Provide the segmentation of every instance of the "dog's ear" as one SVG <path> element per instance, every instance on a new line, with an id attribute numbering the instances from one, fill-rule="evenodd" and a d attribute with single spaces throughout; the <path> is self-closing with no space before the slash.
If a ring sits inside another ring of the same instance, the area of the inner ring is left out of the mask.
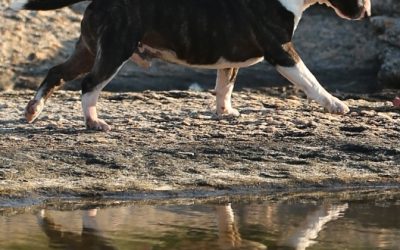
<path id="1" fill-rule="evenodd" d="M 371 1 L 369 0 L 327 0 L 327 4 L 331 7 L 335 9 L 336 13 L 340 16 L 347 19 L 360 19 L 371 15 Z"/>

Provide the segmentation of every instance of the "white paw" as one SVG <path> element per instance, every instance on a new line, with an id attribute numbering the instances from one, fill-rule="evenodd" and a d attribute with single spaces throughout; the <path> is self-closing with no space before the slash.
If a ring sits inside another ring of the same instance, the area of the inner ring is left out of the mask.
<path id="1" fill-rule="evenodd" d="M 111 130 L 111 128 L 104 120 L 98 119 L 92 120 L 94 119 L 88 119 L 86 122 L 86 128 L 89 130 L 95 130 L 100 131 L 107 132 Z"/>
<path id="2" fill-rule="evenodd" d="M 240 112 L 236 109 L 232 108 L 228 109 L 224 108 L 226 109 L 217 109 L 217 116 L 220 117 L 238 117 L 240 116 Z"/>
<path id="3" fill-rule="evenodd" d="M 348 106 L 337 98 L 332 96 L 331 98 L 330 96 L 324 106 L 327 111 L 331 113 L 338 114 L 345 114 L 350 112 L 350 110 Z"/>
<path id="4" fill-rule="evenodd" d="M 44 107 L 44 103 L 43 99 L 39 100 L 33 100 L 29 101 L 29 102 L 25 109 L 25 117 L 28 122 L 28 123 L 32 123 L 38 117 L 42 111 Z"/>

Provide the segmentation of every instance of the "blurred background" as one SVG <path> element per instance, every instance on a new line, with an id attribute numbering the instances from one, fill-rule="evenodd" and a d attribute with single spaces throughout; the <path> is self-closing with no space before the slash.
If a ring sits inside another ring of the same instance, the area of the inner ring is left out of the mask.
<path id="1" fill-rule="evenodd" d="M 294 43 L 302 58 L 323 85 L 331 91 L 356 92 L 369 93 L 378 91 L 384 88 L 400 88 L 400 0 L 373 0 L 373 17 L 367 20 L 357 21 L 349 21 L 341 19 L 330 9 L 325 6 L 316 5 L 307 10 L 295 35 Z M 23 11 L 16 13 L 8 9 L 11 0 L 0 0 L 0 90 L 25 89 L 34 89 L 38 86 L 50 67 L 62 62 L 69 56 L 80 33 L 80 22 L 87 3 L 82 3 L 56 11 L 42 12 Z M 106 90 L 113 91 L 170 90 L 172 89 L 186 90 L 193 86 L 203 89 L 214 88 L 216 70 L 200 70 L 154 61 L 150 69 L 140 69 L 132 63 L 127 64 L 117 77 L 107 86 Z M 262 63 L 240 71 L 236 88 L 257 88 L 287 85 L 287 81 L 278 75 L 268 63 Z M 65 89 L 79 89 L 79 81 L 66 84 Z"/>

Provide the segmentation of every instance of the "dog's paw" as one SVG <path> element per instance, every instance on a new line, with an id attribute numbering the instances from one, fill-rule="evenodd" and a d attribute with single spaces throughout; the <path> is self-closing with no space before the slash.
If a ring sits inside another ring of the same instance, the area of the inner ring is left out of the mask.
<path id="1" fill-rule="evenodd" d="M 107 132 L 111 130 L 111 128 L 104 120 L 98 119 L 94 120 L 90 119 L 86 121 L 86 128 L 89 130 L 93 130 Z"/>
<path id="2" fill-rule="evenodd" d="M 28 123 L 31 123 L 38 118 L 44 107 L 44 101 L 42 100 L 30 100 L 28 104 L 25 109 L 25 117 Z"/>
<path id="3" fill-rule="evenodd" d="M 236 109 L 232 108 L 228 109 L 218 109 L 216 113 L 219 118 L 228 117 L 238 117 L 240 116 L 240 112 Z"/>
<path id="4" fill-rule="evenodd" d="M 335 114 L 345 114 L 350 112 L 350 110 L 348 106 L 337 98 L 332 96 L 332 97 L 329 98 L 326 103 L 325 108 L 328 112 Z"/>

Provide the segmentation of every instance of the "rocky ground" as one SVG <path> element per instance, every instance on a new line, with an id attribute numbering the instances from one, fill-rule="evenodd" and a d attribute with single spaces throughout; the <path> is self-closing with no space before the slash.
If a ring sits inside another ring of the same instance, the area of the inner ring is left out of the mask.
<path id="1" fill-rule="evenodd" d="M 33 92 L 17 92 L 0 93 L 0 197 L 23 197 L 72 195 L 73 196 L 121 194 L 143 192 L 164 192 L 172 195 L 176 192 L 203 192 L 225 190 L 236 192 L 243 190 L 261 190 L 294 189 L 312 187 L 360 187 L 400 185 L 400 110 L 395 108 L 387 100 L 394 96 L 393 91 L 375 95 L 342 95 L 353 111 L 345 116 L 327 114 L 315 104 L 294 95 L 292 90 L 268 88 L 264 91 L 242 91 L 234 93 L 234 104 L 242 114 L 238 119 L 217 119 L 213 114 L 214 97 L 211 93 L 178 91 L 110 94 L 103 93 L 100 105 L 101 116 L 113 125 L 113 130 L 109 133 L 85 131 L 81 114 L 79 92 L 59 92 L 51 99 L 39 120 L 33 124 L 28 124 L 21 118 L 25 104 L 32 96 Z"/>

